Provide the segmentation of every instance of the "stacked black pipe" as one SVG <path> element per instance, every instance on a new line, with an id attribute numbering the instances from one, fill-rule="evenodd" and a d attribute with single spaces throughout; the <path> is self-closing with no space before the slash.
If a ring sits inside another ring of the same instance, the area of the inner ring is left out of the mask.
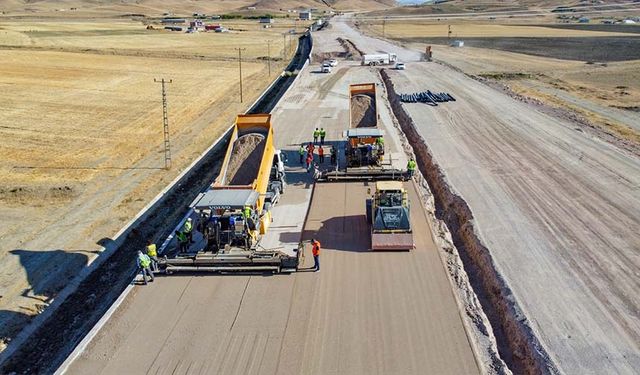
<path id="1" fill-rule="evenodd" d="M 432 93 L 430 90 L 425 92 L 421 92 L 409 94 L 398 94 L 401 102 L 408 103 L 424 103 L 429 105 L 436 106 L 440 103 L 452 101 L 457 101 L 454 97 L 448 93 Z"/>

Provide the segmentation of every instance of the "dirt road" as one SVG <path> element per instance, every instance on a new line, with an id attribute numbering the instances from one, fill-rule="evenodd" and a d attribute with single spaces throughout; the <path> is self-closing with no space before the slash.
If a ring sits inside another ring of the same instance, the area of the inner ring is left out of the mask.
<path id="1" fill-rule="evenodd" d="M 412 217 L 417 248 L 413 252 L 385 253 L 368 253 L 368 230 L 364 217 L 364 201 L 367 187 L 361 184 L 327 184 L 316 187 L 303 238 L 317 236 L 324 245 L 321 271 L 274 276 L 247 276 L 177 275 L 159 278 L 147 287 L 136 287 L 85 350 L 69 368 L 68 373 L 145 373 L 366 374 L 422 374 L 426 372 L 445 374 L 471 374 L 479 371 L 446 273 L 433 240 L 426 216 L 411 185 Z M 341 65 L 332 75 L 317 74 L 314 67 L 306 69 L 273 113 L 277 145 L 290 155 L 287 170 L 290 184 L 281 203 L 287 205 L 287 213 L 305 209 L 312 186 L 311 177 L 300 167 L 295 153 L 300 143 L 310 141 L 314 127 L 325 127 L 329 144 L 335 145 L 348 125 L 348 83 L 379 81 L 376 71 Z M 380 121 L 385 127 L 390 159 L 400 167 L 406 163 L 387 108 L 380 105 Z M 289 232 L 283 231 L 285 225 L 274 224 L 281 242 L 295 243 L 301 234 L 294 224 Z M 305 267 L 312 265 L 308 255 Z M 286 200 L 293 195 L 295 204 Z"/>
<path id="2" fill-rule="evenodd" d="M 571 123 L 553 118 L 442 65 L 415 62 L 402 72 L 389 72 L 398 92 L 434 91 L 451 93 L 459 101 L 432 107 L 421 104 L 404 104 L 453 190 L 465 199 L 475 218 L 473 224 L 533 330 L 561 372 L 581 374 L 635 373 L 640 366 L 640 258 L 637 253 L 640 246 L 640 159 L 611 145 L 590 137 Z M 332 28 L 347 36 L 366 52 L 394 50 L 406 61 L 415 57 L 414 53 L 378 40 L 362 36 L 343 23 L 334 23 Z"/>

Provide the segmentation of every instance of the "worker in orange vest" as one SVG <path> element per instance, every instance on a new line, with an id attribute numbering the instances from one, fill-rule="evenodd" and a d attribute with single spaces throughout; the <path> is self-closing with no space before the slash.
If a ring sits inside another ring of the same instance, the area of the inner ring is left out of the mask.
<path id="1" fill-rule="evenodd" d="M 312 252 L 314 259 L 314 267 L 315 271 L 313 272 L 318 272 L 320 269 L 320 263 L 319 259 L 321 247 L 321 243 L 314 238 L 311 242 L 312 244 Z"/>
<path id="2" fill-rule="evenodd" d="M 324 151 L 323 146 L 319 146 L 318 150 L 319 158 L 319 162 L 320 164 L 324 163 Z"/>

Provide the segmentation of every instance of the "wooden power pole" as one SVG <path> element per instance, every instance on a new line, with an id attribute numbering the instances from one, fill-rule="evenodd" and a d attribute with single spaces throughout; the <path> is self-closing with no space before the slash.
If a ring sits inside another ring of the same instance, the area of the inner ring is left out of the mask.
<path id="1" fill-rule="evenodd" d="M 162 92 L 163 116 L 163 125 L 164 145 L 165 165 L 165 169 L 170 169 L 171 165 L 171 156 L 170 143 L 169 132 L 168 111 L 166 91 L 166 87 L 165 84 L 172 83 L 172 79 L 166 80 L 163 78 L 159 80 L 154 78 L 154 82 L 161 84 Z"/>

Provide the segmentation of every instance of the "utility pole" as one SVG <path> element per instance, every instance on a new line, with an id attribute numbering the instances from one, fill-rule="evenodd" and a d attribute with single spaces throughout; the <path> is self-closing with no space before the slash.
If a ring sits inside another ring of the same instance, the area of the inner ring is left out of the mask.
<path id="1" fill-rule="evenodd" d="M 286 60 L 287 52 L 286 38 L 287 34 L 285 32 L 283 35 L 283 60 Z"/>
<path id="2" fill-rule="evenodd" d="M 270 49 L 270 45 L 271 41 L 269 40 L 267 41 L 268 53 L 268 74 L 270 78 L 271 72 L 271 64 Z"/>
<path id="3" fill-rule="evenodd" d="M 382 26 L 383 38 L 386 37 L 385 29 L 386 25 L 386 17 L 383 18 Z"/>
<path id="4" fill-rule="evenodd" d="M 451 25 L 448 25 L 448 41 L 450 41 L 451 35 L 452 34 Z"/>
<path id="5" fill-rule="evenodd" d="M 161 83 L 162 93 L 163 115 L 163 125 L 164 143 L 165 165 L 165 169 L 170 169 L 171 165 L 171 155 L 169 133 L 168 110 L 165 83 L 172 83 L 172 80 L 170 78 L 168 81 L 163 78 L 159 80 L 154 78 L 154 82 Z"/>
<path id="6" fill-rule="evenodd" d="M 242 76 L 242 67 L 241 52 L 244 50 L 246 50 L 246 48 L 235 48 L 238 50 L 239 56 L 238 54 L 239 70 L 239 78 L 240 86 L 239 84 L 240 90 L 240 101 L 242 104 L 243 100 L 243 95 Z"/>

